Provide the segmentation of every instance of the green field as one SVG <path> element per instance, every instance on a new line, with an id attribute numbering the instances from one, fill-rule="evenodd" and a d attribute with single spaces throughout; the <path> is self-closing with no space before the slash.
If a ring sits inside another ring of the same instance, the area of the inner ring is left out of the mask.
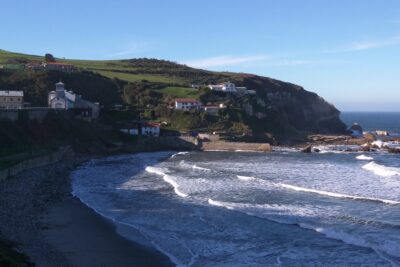
<path id="1" fill-rule="evenodd" d="M 190 79 L 179 77 L 179 73 L 175 74 L 177 70 L 175 65 L 171 62 L 163 61 L 161 66 L 157 66 L 158 63 L 151 59 L 114 60 L 87 60 L 65 59 L 56 58 L 57 62 L 72 64 L 79 69 L 93 71 L 111 79 L 116 78 L 129 82 L 140 82 L 144 80 L 149 82 L 174 84 L 183 85 L 188 85 L 192 82 Z M 28 55 L 0 50 L 0 64 L 8 64 L 10 60 L 17 60 L 21 61 L 21 67 L 24 62 L 34 61 L 43 61 L 45 56 Z"/>
<path id="2" fill-rule="evenodd" d="M 174 98 L 192 98 L 197 99 L 200 97 L 201 93 L 199 90 L 191 88 L 185 87 L 167 87 L 159 91 L 166 95 L 170 96 Z"/>

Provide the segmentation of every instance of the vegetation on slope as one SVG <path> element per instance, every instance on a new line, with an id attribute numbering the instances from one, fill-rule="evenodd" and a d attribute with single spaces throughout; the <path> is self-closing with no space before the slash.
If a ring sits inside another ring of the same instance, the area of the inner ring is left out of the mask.
<path id="1" fill-rule="evenodd" d="M 251 132 L 262 136 L 268 133 L 282 137 L 306 133 L 337 133 L 345 131 L 345 125 L 339 120 L 339 111 L 333 106 L 315 94 L 305 90 L 301 87 L 293 84 L 255 75 L 239 73 L 214 72 L 197 69 L 169 61 L 144 58 L 146 59 L 113 60 L 101 61 L 55 59 L 59 62 L 64 62 L 73 64 L 79 69 L 72 73 L 34 71 L 17 71 L 13 70 L 0 72 L 0 87 L 20 89 L 25 91 L 26 99 L 34 105 L 45 105 L 47 91 L 61 78 L 66 84 L 67 88 L 72 89 L 87 99 L 98 102 L 105 106 L 111 106 L 115 104 L 126 104 L 130 114 L 136 114 L 134 119 L 144 118 L 152 120 L 168 122 L 168 127 L 179 130 L 210 130 L 233 132 L 237 129 L 247 129 Z M 215 116 L 210 116 L 200 112 L 184 112 L 171 110 L 174 98 L 193 98 L 200 99 L 204 104 L 213 105 L 224 103 L 229 107 Z M 256 95 L 239 96 L 207 90 L 204 85 L 217 83 L 230 81 L 239 86 L 243 86 L 256 91 Z M 0 65 L 9 62 L 26 62 L 43 58 L 1 51 L 0 56 Z M 191 84 L 200 85 L 202 89 L 198 90 L 191 88 Z"/>

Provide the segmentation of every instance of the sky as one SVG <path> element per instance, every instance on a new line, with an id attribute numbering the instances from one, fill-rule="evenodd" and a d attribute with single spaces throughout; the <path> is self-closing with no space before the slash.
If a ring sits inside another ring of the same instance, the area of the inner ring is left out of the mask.
<path id="1" fill-rule="evenodd" d="M 315 92 L 343 111 L 400 111 L 400 0 L 338 0 L 332 1 L 310 0 L 120 0 L 66 0 L 62 1 L 46 0 L 0 0 L 1 13 L 0 40 L 0 49 L 33 54 L 51 53 L 57 57 L 80 59 L 119 59 L 143 57 L 165 59 L 195 67 L 211 70 L 253 73 L 301 85 L 307 90 Z"/>

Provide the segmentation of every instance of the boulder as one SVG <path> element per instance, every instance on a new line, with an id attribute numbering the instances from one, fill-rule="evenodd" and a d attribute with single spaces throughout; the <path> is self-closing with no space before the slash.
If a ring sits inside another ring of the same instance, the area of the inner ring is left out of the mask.
<path id="1" fill-rule="evenodd" d="M 362 145 L 361 148 L 361 150 L 367 152 L 371 151 L 371 148 L 369 144 L 365 144 L 367 145 Z"/>
<path id="2" fill-rule="evenodd" d="M 312 151 L 312 146 L 308 146 L 304 148 L 301 150 L 301 152 L 306 153 L 311 153 Z"/>
<path id="3" fill-rule="evenodd" d="M 376 140 L 376 136 L 374 134 L 370 133 L 365 133 L 364 135 L 364 139 L 369 142 L 377 141 Z"/>
<path id="4" fill-rule="evenodd" d="M 400 147 L 395 147 L 397 148 L 389 148 L 388 151 L 389 153 L 393 153 L 400 154 Z"/>

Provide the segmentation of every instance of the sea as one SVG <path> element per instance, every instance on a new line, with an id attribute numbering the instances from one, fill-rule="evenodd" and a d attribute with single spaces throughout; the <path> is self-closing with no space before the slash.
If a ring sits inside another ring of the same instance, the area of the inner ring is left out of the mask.
<path id="1" fill-rule="evenodd" d="M 114 222 L 119 233 L 127 238 L 160 251 L 166 255 L 178 266 L 400 266 L 400 156 L 383 151 L 367 152 L 350 152 L 344 147 L 323 146 L 320 153 L 304 154 L 293 148 L 279 147 L 273 153 L 211 151 L 207 152 L 175 152 L 171 151 L 114 156 L 92 160 L 78 167 L 72 174 L 73 194 L 98 213 Z M 355 119 L 367 130 L 386 129 L 396 132 L 400 127 L 398 116 L 386 120 L 384 115 L 364 114 L 343 114 L 343 120 L 352 125 Z M 373 123 L 370 118 L 379 118 Z"/>

